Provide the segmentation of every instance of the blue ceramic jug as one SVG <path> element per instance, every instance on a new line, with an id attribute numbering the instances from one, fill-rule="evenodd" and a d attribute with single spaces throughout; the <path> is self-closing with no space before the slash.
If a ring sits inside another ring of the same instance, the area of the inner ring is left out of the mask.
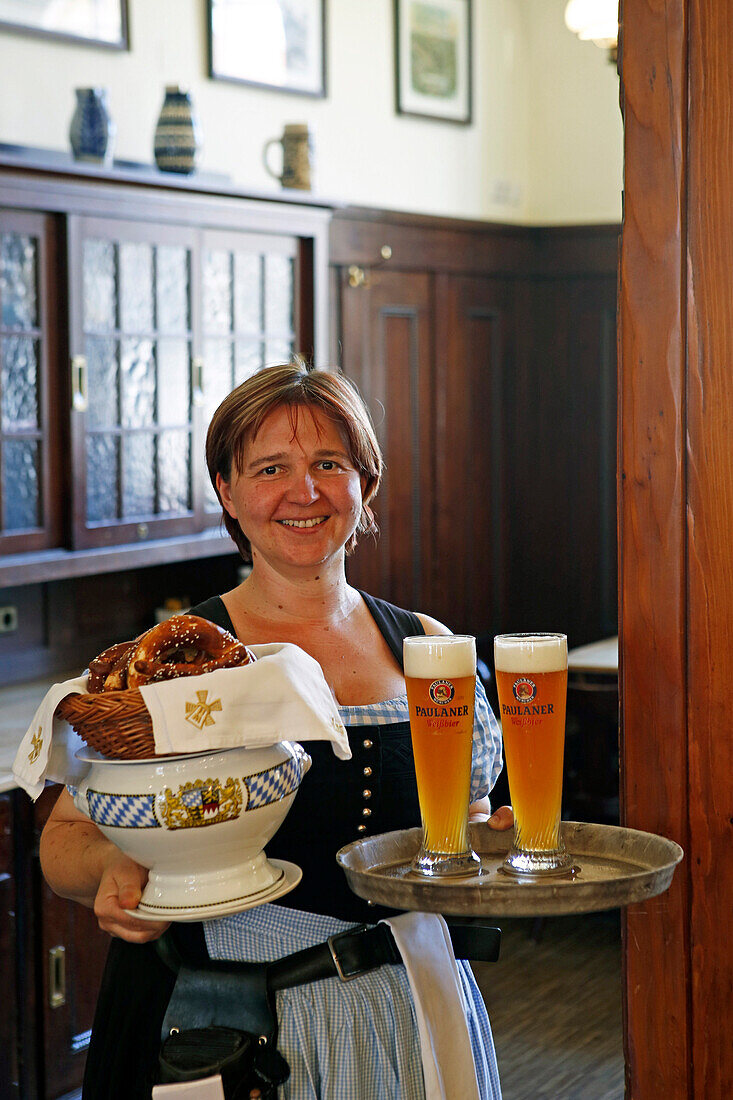
<path id="1" fill-rule="evenodd" d="M 74 159 L 103 164 L 111 164 L 116 127 L 108 110 L 106 90 L 101 88 L 76 88 L 77 104 L 70 124 L 70 141 Z"/>

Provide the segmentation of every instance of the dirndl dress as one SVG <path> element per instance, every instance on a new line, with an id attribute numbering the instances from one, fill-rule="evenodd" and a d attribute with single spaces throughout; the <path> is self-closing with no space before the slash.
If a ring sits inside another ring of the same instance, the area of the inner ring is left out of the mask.
<path id="1" fill-rule="evenodd" d="M 278 1093 L 282 1100 L 415 1100 L 425 1100 L 423 1076 L 415 1010 L 405 968 L 399 965 L 384 965 L 345 983 L 334 977 L 277 992 L 277 1009 L 279 1025 L 278 1047 L 290 1065 L 291 1077 Z M 206 946 L 211 958 L 259 962 L 275 960 L 287 954 L 321 943 L 328 937 L 357 926 L 332 916 L 287 908 L 287 896 L 281 904 L 269 904 L 204 923 Z M 487 1011 L 468 961 L 458 960 L 458 968 L 481 1100 L 502 1100 L 494 1046 Z M 496 762 L 501 766 L 499 735 L 481 685 L 477 691 L 472 780 L 472 798 L 481 797 L 495 779 Z M 363 728 L 407 721 L 406 697 L 367 706 L 340 708 L 341 717 L 351 737 Z"/>

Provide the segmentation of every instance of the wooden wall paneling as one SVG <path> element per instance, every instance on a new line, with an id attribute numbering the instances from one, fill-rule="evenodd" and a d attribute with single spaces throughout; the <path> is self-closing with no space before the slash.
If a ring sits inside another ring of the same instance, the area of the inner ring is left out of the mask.
<path id="1" fill-rule="evenodd" d="M 680 842 L 687 854 L 668 892 L 645 904 L 629 907 L 624 916 L 625 1034 L 628 1100 L 714 1099 L 714 1094 L 693 1090 L 692 1062 L 698 1055 L 690 1031 L 691 976 L 688 923 L 690 875 L 695 856 L 689 849 L 688 814 L 691 810 L 687 781 L 688 758 L 686 702 L 685 391 L 685 351 L 686 233 L 685 210 L 687 63 L 687 0 L 623 0 L 621 47 L 622 103 L 625 125 L 625 195 L 619 290 L 619 460 L 620 686 L 622 729 L 622 823 L 662 834 Z M 719 926 L 709 949 L 719 967 L 725 927 Z M 727 1016 L 708 1024 L 728 1030 Z"/>
<path id="2" fill-rule="evenodd" d="M 435 281 L 436 354 L 435 379 L 435 543 L 431 579 L 434 613 L 455 631 L 483 635 L 497 632 L 504 620 L 505 608 L 505 509 L 503 473 L 511 458 L 506 445 L 503 381 L 507 371 L 509 329 L 506 285 L 498 279 L 437 275 Z"/>
<path id="3" fill-rule="evenodd" d="M 559 629 L 567 633 L 571 645 L 581 645 L 616 631 L 615 431 L 615 278 L 577 276 L 552 279 L 541 277 L 515 281 L 512 289 L 517 311 L 515 367 L 507 383 L 506 418 L 509 436 L 507 486 L 510 555 L 508 589 L 510 619 L 518 629 Z"/>
<path id="4" fill-rule="evenodd" d="M 733 407 L 733 322 L 731 318 L 733 234 L 733 137 L 730 122 L 733 105 L 730 59 L 733 54 L 733 14 L 729 5 L 707 0 L 689 0 L 689 108 L 687 178 L 687 238 L 689 265 L 687 308 L 688 695 L 690 860 L 691 1042 L 693 1054 L 693 1095 L 718 1100 L 733 1096 L 733 1045 L 730 1028 L 733 987 L 733 734 L 729 701 L 733 679 L 733 425 L 730 418 Z"/>
<path id="5" fill-rule="evenodd" d="M 342 211 L 335 211 L 330 228 L 330 262 L 337 265 L 361 264 L 368 269 L 385 263 L 382 250 L 386 245 L 391 251 L 388 268 L 417 272 L 440 271 L 458 274 L 488 274 L 526 271 L 533 252 L 533 242 L 526 228 L 408 214 L 348 208 Z"/>
<path id="6" fill-rule="evenodd" d="M 347 564 L 350 582 L 401 606 L 431 612 L 428 586 L 432 522 L 432 373 L 433 340 L 430 313 L 430 276 L 382 270 L 368 272 L 367 284 L 352 288 L 345 273 L 342 282 L 342 307 L 345 338 L 342 363 L 345 373 L 357 383 L 372 413 L 386 464 L 383 486 L 374 508 L 380 530 L 377 553 L 371 538 L 365 537 Z"/>
<path id="7" fill-rule="evenodd" d="M 559 292 L 567 295 L 570 307 L 565 383 L 566 387 L 568 426 L 564 451 L 568 484 L 567 521 L 568 544 L 567 597 L 569 645 L 583 644 L 617 633 L 616 441 L 615 434 L 617 409 L 616 316 L 615 303 L 616 279 L 574 279 L 568 286 L 561 281 Z"/>

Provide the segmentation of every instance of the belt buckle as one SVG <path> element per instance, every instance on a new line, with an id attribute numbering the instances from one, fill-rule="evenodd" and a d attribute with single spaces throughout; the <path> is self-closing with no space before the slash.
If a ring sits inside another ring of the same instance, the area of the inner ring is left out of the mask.
<path id="1" fill-rule="evenodd" d="M 352 936 L 366 931 L 369 926 L 363 923 L 362 925 L 331 936 L 327 938 L 327 943 L 339 980 L 343 982 L 348 982 L 368 971 L 365 969 L 358 970 L 353 973 L 346 974 L 341 965 L 334 943 L 342 937 Z"/>

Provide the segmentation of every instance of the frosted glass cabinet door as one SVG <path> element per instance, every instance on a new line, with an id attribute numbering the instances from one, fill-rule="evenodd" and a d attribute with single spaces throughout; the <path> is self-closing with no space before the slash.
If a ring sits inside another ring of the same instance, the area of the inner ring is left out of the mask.
<path id="1" fill-rule="evenodd" d="M 198 235 L 196 229 L 73 217 L 69 219 L 69 239 L 72 426 L 74 457 L 74 545 L 78 547 L 108 545 L 199 531 L 203 512 L 202 471 L 202 424 L 194 350 L 194 325 Z"/>
<path id="2" fill-rule="evenodd" d="M 229 392 L 262 366 L 289 361 L 295 348 L 296 308 L 296 270 L 297 242 L 292 238 L 261 234 L 208 232 L 203 235 L 202 285 L 203 392 L 205 421 L 207 426 L 216 408 Z M 210 483 L 206 478 L 205 491 L 205 509 L 211 515 L 220 515 L 220 507 Z"/>
<path id="3" fill-rule="evenodd" d="M 294 236 L 72 216 L 68 219 L 70 307 L 72 481 L 74 546 L 78 548 L 112 545 L 198 532 L 218 526 L 221 512 L 204 466 L 205 433 L 214 410 L 231 390 L 264 364 L 288 361 L 296 347 L 298 239 Z"/>
<path id="4" fill-rule="evenodd" d="M 58 537 L 59 503 L 51 485 L 51 466 L 55 466 L 57 433 L 48 416 L 52 405 L 52 381 L 49 377 L 49 357 L 57 326 L 54 295 L 49 294 L 48 271 L 55 244 L 51 221 L 46 216 L 0 210 L 0 553 L 40 549 L 53 545 Z"/>

